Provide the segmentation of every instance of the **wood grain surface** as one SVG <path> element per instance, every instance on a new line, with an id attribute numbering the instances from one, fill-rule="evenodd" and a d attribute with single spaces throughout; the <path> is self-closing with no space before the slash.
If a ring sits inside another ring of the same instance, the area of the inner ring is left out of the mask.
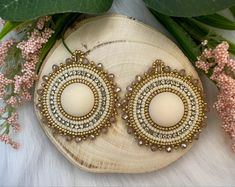
<path id="1" fill-rule="evenodd" d="M 97 63 L 103 63 L 105 69 L 116 76 L 115 82 L 123 89 L 122 96 L 125 92 L 126 86 L 131 83 L 137 74 L 143 74 L 151 65 L 157 59 L 161 59 L 168 65 L 175 69 L 185 69 L 188 74 L 198 79 L 197 74 L 187 59 L 174 43 L 154 29 L 140 22 L 125 16 L 115 15 L 107 15 L 86 19 L 79 22 L 67 33 L 66 43 L 73 51 L 79 49 L 87 53 L 87 58 Z M 48 127 L 41 122 L 41 125 L 50 139 L 60 152 L 75 165 L 85 170 L 93 172 L 130 173 L 138 173 L 154 171 L 166 166 L 177 160 L 191 148 L 191 144 L 185 151 L 180 149 L 171 153 L 167 153 L 163 151 L 152 152 L 147 148 L 138 146 L 133 137 L 126 132 L 125 124 L 119 116 L 117 123 L 110 128 L 107 134 L 98 136 L 94 142 L 88 140 L 78 144 L 74 141 L 69 142 L 63 137 L 59 135 L 54 135 Z M 53 64 L 59 64 L 65 60 L 69 55 L 68 51 L 66 50 L 61 42 L 58 42 L 49 54 L 42 67 L 39 76 L 39 81 L 36 86 L 36 91 L 42 82 L 42 76 L 49 73 Z M 35 109 L 39 120 L 41 115 Z M 37 100 L 37 94 L 35 94 L 35 104 Z"/>
<path id="2" fill-rule="evenodd" d="M 40 125 L 34 111 L 32 101 L 18 109 L 20 122 L 22 129 L 18 135 L 13 135 L 15 140 L 19 142 L 22 146 L 17 151 L 4 144 L 0 143 L 0 186 L 79 186 L 83 187 L 92 186 L 96 187 L 105 186 L 112 187 L 123 186 L 131 187 L 164 186 L 234 186 L 235 182 L 235 164 L 234 153 L 231 151 L 229 138 L 225 134 L 221 128 L 222 123 L 213 107 L 213 103 L 216 101 L 217 89 L 215 85 L 208 79 L 204 76 L 200 75 L 207 97 L 207 101 L 209 104 L 210 110 L 208 114 L 207 127 L 202 133 L 200 138 L 187 154 L 173 164 L 154 172 L 138 174 L 119 174 L 113 173 L 101 174 L 86 172 L 73 165 L 58 151 L 45 134 Z M 143 0 L 114 0 L 110 13 L 117 13 L 133 17 L 153 27 L 174 41 L 174 39 L 161 25 L 153 16 L 146 7 Z M 217 29 L 216 32 L 218 32 L 235 43 L 235 32 L 231 32 Z M 232 20 L 232 15 L 227 11 L 223 12 Z"/>

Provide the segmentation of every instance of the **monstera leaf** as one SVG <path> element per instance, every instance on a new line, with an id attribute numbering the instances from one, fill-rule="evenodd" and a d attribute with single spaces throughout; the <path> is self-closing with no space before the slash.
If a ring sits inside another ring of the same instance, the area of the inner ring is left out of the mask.
<path id="1" fill-rule="evenodd" d="M 167 16 L 186 17 L 190 17 L 213 14 L 218 11 L 231 7 L 235 4 L 235 0 L 144 0 L 147 6 L 152 9 L 162 14 L 169 15 Z"/>
<path id="2" fill-rule="evenodd" d="M 73 12 L 78 12 L 83 13 L 94 14 L 101 13 L 106 11 L 111 7 L 112 3 L 113 0 L 1 0 L 0 3 L 0 15 L 3 19 L 18 22 L 20 21 L 31 20 L 41 16 L 49 15 L 58 13 Z"/>

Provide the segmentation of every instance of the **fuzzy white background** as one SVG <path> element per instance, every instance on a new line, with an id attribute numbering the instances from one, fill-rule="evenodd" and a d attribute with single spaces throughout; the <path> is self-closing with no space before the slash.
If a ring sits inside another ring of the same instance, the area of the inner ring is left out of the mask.
<path id="1" fill-rule="evenodd" d="M 217 88 L 206 78 L 202 77 L 205 90 L 207 94 L 207 100 L 211 108 L 208 118 L 208 125 L 201 135 L 199 140 L 191 150 L 181 159 L 169 166 L 158 171 L 150 173 L 130 175 L 132 174 L 97 174 L 84 172 L 74 166 L 61 155 L 45 135 L 36 118 L 33 108 L 32 103 L 28 103 L 19 110 L 20 117 L 20 121 L 22 125 L 22 131 L 15 137 L 21 144 L 21 148 L 16 151 L 0 142 L 0 186 L 235 186 L 235 154 L 231 151 L 228 139 L 221 128 L 221 122 L 211 105 L 216 99 Z M 168 36 L 170 36 L 157 21 L 153 17 L 145 7 L 142 0 L 114 0 L 114 3 L 110 11 L 134 17 L 156 28 Z M 235 41 L 235 34 L 229 32 L 219 31 L 231 40 Z"/>

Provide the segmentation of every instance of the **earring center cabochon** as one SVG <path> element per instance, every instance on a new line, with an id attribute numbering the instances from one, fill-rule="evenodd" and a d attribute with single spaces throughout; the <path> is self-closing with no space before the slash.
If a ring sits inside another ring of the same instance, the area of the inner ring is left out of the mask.
<path id="1" fill-rule="evenodd" d="M 88 138 L 93 139 L 102 132 L 107 132 L 107 128 L 113 123 L 115 122 L 115 116 L 117 112 L 116 108 L 119 98 L 117 94 L 120 90 L 113 81 L 114 77 L 113 74 L 109 74 L 103 70 L 102 64 L 96 64 L 93 62 L 89 62 L 88 60 L 81 51 L 76 51 L 72 57 L 66 60 L 66 63 L 59 65 L 61 66 L 53 65 L 53 71 L 48 75 L 43 76 L 43 82 L 40 89 L 36 92 L 39 94 L 37 108 L 39 109 L 42 119 L 42 121 L 57 132 L 66 136 L 67 140 L 74 138 L 77 143 Z"/>
<path id="2" fill-rule="evenodd" d="M 165 150 L 170 153 L 173 149 L 184 148 L 196 138 L 201 130 L 205 118 L 206 118 L 205 114 L 206 104 L 203 99 L 202 89 L 198 84 L 199 80 L 194 80 L 189 76 L 185 76 L 185 70 L 181 70 L 178 72 L 177 70 L 171 71 L 169 66 L 164 66 L 164 64 L 161 60 L 157 60 L 149 70 L 149 71 L 142 76 L 136 76 L 136 80 L 131 85 L 126 88 L 128 92 L 123 102 L 123 119 L 126 121 L 128 129 L 128 133 L 133 133 L 138 142 L 139 145 L 145 145 L 150 147 L 152 151 L 161 150 Z"/>
<path id="3" fill-rule="evenodd" d="M 95 96 L 91 88 L 85 84 L 79 83 L 75 83 L 68 85 L 62 92 L 61 97 L 61 101 L 62 107 L 65 111 L 65 112 L 74 116 L 83 116 L 89 113 L 92 109 L 94 105 L 95 100 Z"/>
<path id="4" fill-rule="evenodd" d="M 169 127 L 167 126 L 172 126 L 180 121 L 183 116 L 184 112 L 184 104 L 180 97 L 176 94 L 169 92 L 163 92 L 165 93 L 160 93 L 155 96 L 154 97 L 151 101 L 149 107 L 149 114 L 152 120 L 159 125 Z"/>

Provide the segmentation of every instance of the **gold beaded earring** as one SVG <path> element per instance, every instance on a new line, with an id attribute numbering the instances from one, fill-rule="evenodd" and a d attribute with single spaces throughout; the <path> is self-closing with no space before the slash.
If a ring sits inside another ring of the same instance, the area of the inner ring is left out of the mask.
<path id="1" fill-rule="evenodd" d="M 190 76 L 185 75 L 185 70 L 176 71 L 178 70 L 171 71 L 170 67 L 165 65 L 161 60 L 156 60 L 148 71 L 142 76 L 136 76 L 136 80 L 131 85 L 127 87 L 127 93 L 123 102 L 123 114 L 122 118 L 126 121 L 128 134 L 134 134 L 134 135 L 139 145 L 145 145 L 151 148 L 152 151 L 163 150 L 170 152 L 174 149 L 182 148 L 186 148 L 188 144 L 198 137 L 205 120 L 206 103 L 204 101 L 201 87 L 198 80 L 194 79 Z M 164 112 L 168 112 L 171 111 L 171 116 L 164 115 Z"/>
<path id="2" fill-rule="evenodd" d="M 90 62 L 81 51 L 76 51 L 71 58 L 66 59 L 66 63 L 52 66 L 52 72 L 42 77 L 43 81 L 40 88 L 37 92 L 39 96 L 37 106 L 38 109 L 42 118 L 42 122 L 47 125 L 55 131 L 65 136 L 67 140 L 75 139 L 76 142 L 80 142 L 88 138 L 92 140 L 102 132 L 106 133 L 109 126 L 113 123 L 115 123 L 117 111 L 116 107 L 119 100 L 118 93 L 120 90 L 114 82 L 114 75 L 106 72 L 103 68 L 102 64 L 95 64 L 94 62 Z"/>

